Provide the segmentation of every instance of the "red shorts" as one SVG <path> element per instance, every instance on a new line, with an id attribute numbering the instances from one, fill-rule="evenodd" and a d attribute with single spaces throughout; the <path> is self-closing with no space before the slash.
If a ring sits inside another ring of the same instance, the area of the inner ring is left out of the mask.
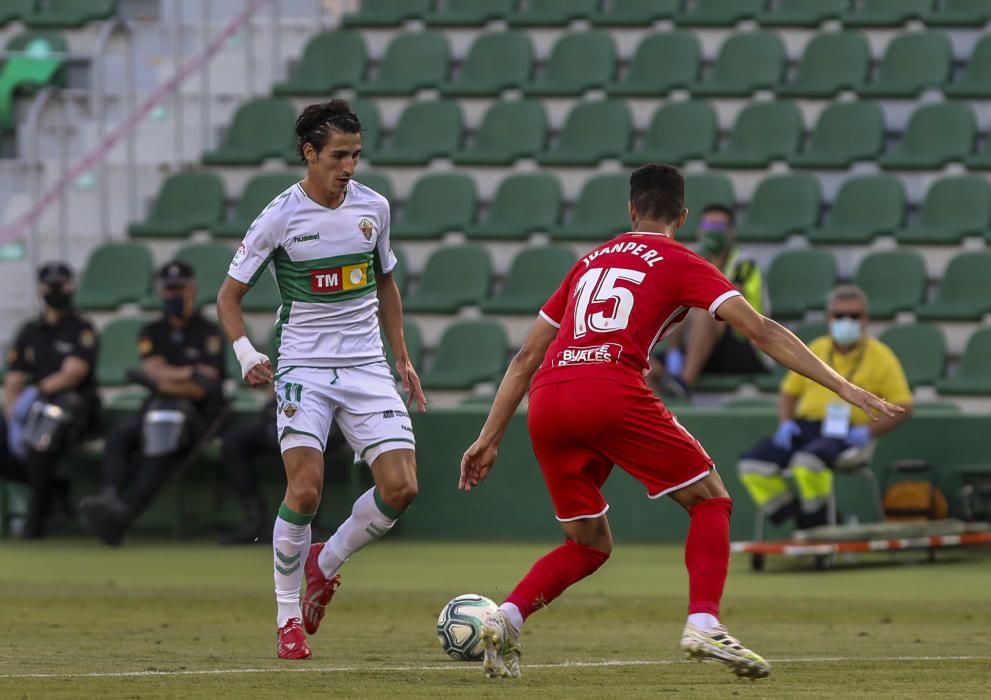
<path id="1" fill-rule="evenodd" d="M 713 466 L 712 460 L 699 443 L 646 387 L 620 383 L 607 379 L 583 379 L 541 384 L 530 391 L 528 424 L 534 450 L 550 492 L 557 519 L 562 522 L 600 516 L 609 509 L 601 490 L 615 463 L 647 487 L 648 498 L 657 498 L 704 478 Z"/>

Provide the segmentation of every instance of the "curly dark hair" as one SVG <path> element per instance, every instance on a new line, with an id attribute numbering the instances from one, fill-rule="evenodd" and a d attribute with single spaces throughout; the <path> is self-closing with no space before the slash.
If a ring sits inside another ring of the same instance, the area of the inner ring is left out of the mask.
<path id="1" fill-rule="evenodd" d="M 360 120 L 347 101 L 335 98 L 327 102 L 309 105 L 302 111 L 296 121 L 295 130 L 297 141 L 297 152 L 302 161 L 306 161 L 303 150 L 306 143 L 310 143 L 318 153 L 326 145 L 331 130 L 349 134 L 361 133 L 362 127 Z"/>

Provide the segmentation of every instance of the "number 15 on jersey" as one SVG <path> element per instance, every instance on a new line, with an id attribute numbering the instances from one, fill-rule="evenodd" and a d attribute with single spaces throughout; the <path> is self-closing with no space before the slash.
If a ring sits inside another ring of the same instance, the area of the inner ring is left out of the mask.
<path id="1" fill-rule="evenodd" d="M 602 333 L 626 329 L 635 301 L 633 293 L 630 289 L 616 285 L 620 280 L 639 285 L 647 277 L 645 272 L 620 268 L 592 268 L 585 272 L 576 284 L 575 291 L 576 300 L 574 323 L 574 338 L 585 337 L 589 330 Z M 608 302 L 615 301 L 610 313 L 599 311 L 589 314 L 589 305 L 594 302 Z"/>

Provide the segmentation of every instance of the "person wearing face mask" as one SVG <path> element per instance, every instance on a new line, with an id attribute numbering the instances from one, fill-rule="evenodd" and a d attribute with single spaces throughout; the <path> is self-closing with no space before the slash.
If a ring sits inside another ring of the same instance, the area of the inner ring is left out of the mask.
<path id="1" fill-rule="evenodd" d="M 80 509 L 84 526 L 108 544 L 118 545 L 126 529 L 146 508 L 175 468 L 216 420 L 225 407 L 222 389 L 226 357 L 222 333 L 218 326 L 204 317 L 195 304 L 197 288 L 192 267 L 181 261 L 171 261 L 159 269 L 157 276 L 157 286 L 163 309 L 163 317 L 144 326 L 138 336 L 140 368 L 127 371 L 128 379 L 149 389 L 150 393 L 139 414 L 122 419 L 107 435 L 103 461 L 103 493 L 84 499 Z"/>
<path id="2" fill-rule="evenodd" d="M 782 382 L 778 402 L 779 425 L 774 435 L 761 441 L 742 456 L 738 466 L 740 479 L 757 506 L 766 509 L 772 522 L 780 523 L 794 516 L 799 529 L 827 523 L 827 503 L 833 487 L 832 470 L 837 461 L 853 456 L 866 449 L 874 439 L 896 427 L 911 414 L 912 396 L 899 360 L 888 346 L 867 334 L 868 306 L 866 295 L 855 285 L 842 285 L 833 290 L 828 301 L 829 335 L 814 340 L 809 346 L 813 353 L 850 381 L 905 409 L 904 413 L 872 422 L 864 412 L 841 401 L 835 394 L 795 373 L 789 373 Z M 797 497 L 783 476 L 786 472 L 793 478 Z"/>
<path id="3" fill-rule="evenodd" d="M 59 500 L 68 512 L 68 479 L 57 474 L 59 460 L 70 448 L 95 429 L 99 415 L 99 401 L 93 372 L 98 350 L 98 337 L 91 323 L 72 308 L 74 284 L 72 269 L 64 262 L 49 262 L 40 267 L 38 273 L 39 293 L 45 304 L 41 316 L 23 326 L 8 354 L 8 368 L 3 387 L 4 422 L 0 426 L 0 477 L 32 485 L 32 494 L 23 534 L 31 538 L 44 536 L 52 506 Z"/>

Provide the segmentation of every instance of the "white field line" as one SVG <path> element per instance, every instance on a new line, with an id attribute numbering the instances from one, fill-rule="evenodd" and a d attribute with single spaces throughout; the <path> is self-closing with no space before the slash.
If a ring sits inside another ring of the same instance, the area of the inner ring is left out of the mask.
<path id="1" fill-rule="evenodd" d="M 185 670 L 156 670 L 113 672 L 0 674 L 0 680 L 11 679 L 125 678 L 138 677 L 232 675 L 237 674 L 280 673 L 376 673 L 446 671 L 469 671 L 474 665 L 453 662 L 442 665 L 345 666 L 331 667 L 315 667 L 308 664 L 273 668 L 248 668 Z M 776 664 L 804 664 L 870 661 L 877 662 L 956 661 L 991 661 L 990 656 L 898 656 L 876 657 L 835 656 L 814 658 L 783 658 L 770 660 Z M 524 669 L 544 669 L 655 666 L 663 666 L 686 663 L 681 660 L 607 660 L 591 662 L 566 662 L 543 664 L 525 664 Z"/>

